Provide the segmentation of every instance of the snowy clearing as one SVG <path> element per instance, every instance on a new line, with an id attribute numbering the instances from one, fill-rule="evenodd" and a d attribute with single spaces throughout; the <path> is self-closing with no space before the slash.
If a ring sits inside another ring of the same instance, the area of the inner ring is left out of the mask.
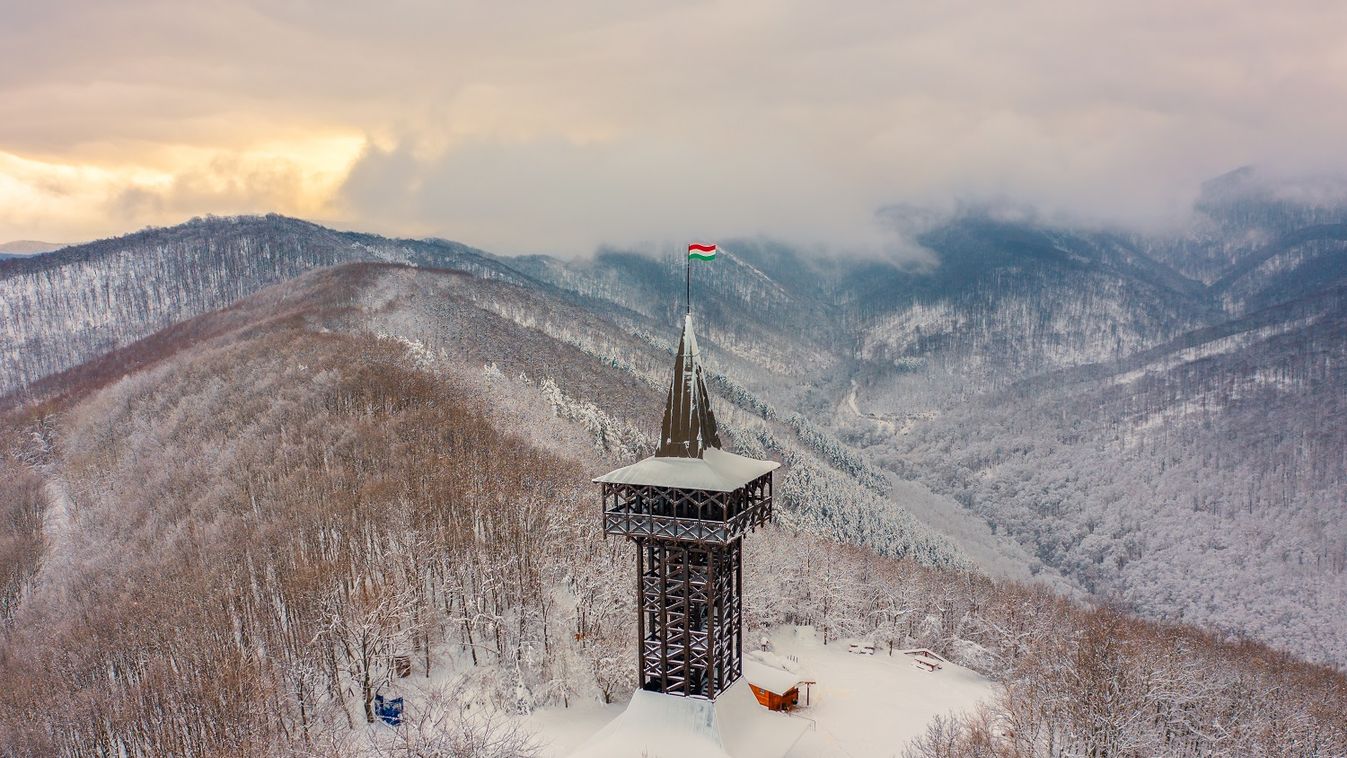
<path id="1" fill-rule="evenodd" d="M 966 711 L 995 694 L 997 685 L 979 674 L 950 662 L 934 673 L 917 669 L 910 658 L 896 651 L 890 656 L 882 649 L 872 656 L 848 653 L 849 639 L 836 640 L 825 646 L 815 636 L 811 628 L 783 627 L 772 636 L 773 651 L 779 656 L 798 661 L 807 678 L 818 682 L 810 688 L 808 707 L 801 692 L 801 706 L 789 717 L 809 722 L 800 740 L 785 755 L 789 758 L 818 758 L 837 756 L 857 758 L 899 756 L 909 741 L 922 733 L 930 720 L 938 715 Z M 565 758 L 624 711 L 624 705 L 540 709 L 525 720 L 526 727 L 536 733 L 546 758 Z"/>

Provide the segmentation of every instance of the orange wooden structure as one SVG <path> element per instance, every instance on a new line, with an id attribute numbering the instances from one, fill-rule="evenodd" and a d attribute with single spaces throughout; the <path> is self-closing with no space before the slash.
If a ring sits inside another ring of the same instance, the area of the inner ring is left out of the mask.
<path id="1" fill-rule="evenodd" d="M 760 704 L 773 711 L 786 711 L 800 706 L 800 689 L 804 687 L 804 705 L 809 706 L 809 687 L 815 682 L 796 670 L 797 661 L 791 661 L 764 651 L 753 651 L 744 660 L 744 676 L 753 694 Z"/>
<path id="2" fill-rule="evenodd" d="M 785 711 L 797 706 L 799 699 L 798 687 L 791 687 L 784 693 L 775 693 L 756 685 L 750 684 L 751 691 L 762 705 L 773 711 Z"/>

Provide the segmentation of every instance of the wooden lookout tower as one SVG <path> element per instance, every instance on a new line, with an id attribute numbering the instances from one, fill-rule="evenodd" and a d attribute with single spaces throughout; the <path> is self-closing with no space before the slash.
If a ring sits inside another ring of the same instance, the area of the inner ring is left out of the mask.
<path id="1" fill-rule="evenodd" d="M 690 312 L 685 318 L 664 413 L 659 445 L 655 455 L 595 479 L 602 486 L 604 533 L 625 536 L 635 542 L 637 578 L 638 686 L 643 690 L 687 697 L 715 699 L 742 675 L 742 545 L 745 534 L 772 518 L 772 473 L 780 464 L 748 458 L 722 450 L 705 384 Z"/>

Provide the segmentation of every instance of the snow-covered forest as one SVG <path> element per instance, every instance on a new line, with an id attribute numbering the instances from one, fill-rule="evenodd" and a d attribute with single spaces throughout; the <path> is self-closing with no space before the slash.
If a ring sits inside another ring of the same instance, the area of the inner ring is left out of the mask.
<path id="1" fill-rule="evenodd" d="M 441 241 L 393 241 L 367 235 L 335 232 L 306 222 L 274 215 L 263 217 L 196 219 L 169 229 L 149 229 L 122 237 L 71 247 L 42 257 L 7 259 L 0 268 L 0 393 L 9 392 L 123 346 L 191 316 L 221 308 L 269 284 L 284 281 L 313 268 L 360 260 L 387 261 L 451 267 L 481 275 L 523 279 L 468 247 Z"/>
<path id="2" fill-rule="evenodd" d="M 592 259 L 502 258 L 443 240 L 389 240 L 274 216 L 207 219 L 0 263 L 0 393 L 0 515 L 0 675 L 15 694 L 0 710 L 16 753 L 83 755 L 382 750 L 361 727 L 393 655 L 454 684 L 431 721 L 464 727 L 443 738 L 528 752 L 519 712 L 622 697 L 631 680 L 627 596 L 610 578 L 629 569 L 625 547 L 600 539 L 591 476 L 650 452 L 681 307 L 682 261 L 657 251 L 603 250 Z M 828 638 L 864 636 L 934 648 L 1008 685 L 1007 696 L 984 712 L 936 725 L 923 754 L 1101 755 L 1239 755 L 1242 740 L 1269 754 L 1336 754 L 1347 646 L 1347 407 L 1347 210 L 1288 199 L 1255 175 L 1239 171 L 1206 187 L 1195 226 L 1175 238 L 1073 230 L 967 212 L 935 225 L 919 239 L 931 256 L 922 263 L 822 257 L 770 240 L 726 241 L 722 257 L 695 270 L 699 335 L 727 446 L 784 463 L 776 488 L 778 526 L 754 537 L 749 566 L 767 592 L 750 598 L 753 624 L 810 623 Z M 1135 715 L 1103 727 L 1109 709 Z"/>
<path id="3" fill-rule="evenodd" d="M 122 372 L 77 373 L 46 402 L 7 410 L 0 437 L 4 515 L 15 537 L 0 545 L 4 583 L 0 723 L 6 753 L 61 756 L 266 754 L 529 755 L 538 747 L 516 719 L 531 710 L 624 697 L 633 680 L 630 592 L 613 578 L 630 570 L 629 545 L 602 538 L 592 476 L 641 449 L 660 392 L 639 377 L 666 357 L 662 348 L 637 341 L 579 346 L 549 333 L 572 316 L 575 335 L 595 326 L 576 305 L 513 309 L 537 317 L 530 326 L 500 315 L 505 303 L 531 304 L 530 290 L 458 275 L 385 266 L 351 266 L 318 271 L 123 352 Z M 732 438 L 787 457 L 786 482 L 804 470 L 798 495 L 780 493 L 784 525 L 758 531 L 747 549 L 747 625 L 812 624 L 825 640 L 868 636 L 881 648 L 924 645 L 1007 684 L 1005 695 L 978 714 L 936 726 L 913 755 L 1335 755 L 1347 749 L 1347 687 L 1341 675 L 1250 643 L 1231 643 L 1191 628 L 1154 625 L 1112 610 L 1077 605 L 1040 586 L 990 579 L 917 530 L 894 532 L 895 558 L 837 540 L 810 510 L 825 490 L 844 486 L 879 497 L 881 475 L 850 471 L 828 436 L 727 406 L 724 422 Z M 441 728 L 370 731 L 372 697 L 392 679 L 403 655 L 417 678 L 444 677 Z"/>
<path id="4" fill-rule="evenodd" d="M 1347 299 L 1339 292 L 1297 308 L 1305 323 L 1289 333 L 1280 328 L 1264 334 L 1258 327 L 1086 379 L 1069 376 L 953 407 L 897 436 L 888 433 L 869 418 L 851 418 L 849 438 L 898 471 L 954 496 L 1097 595 L 1112 598 L 1151 617 L 1186 621 L 1258 637 L 1326 662 L 1347 661 L 1347 628 L 1341 621 L 1347 594 L 1347 532 L 1341 520 L 1347 483 L 1347 408 L 1340 387 L 1347 384 Z M 1169 360 L 1184 350 L 1197 355 Z"/>

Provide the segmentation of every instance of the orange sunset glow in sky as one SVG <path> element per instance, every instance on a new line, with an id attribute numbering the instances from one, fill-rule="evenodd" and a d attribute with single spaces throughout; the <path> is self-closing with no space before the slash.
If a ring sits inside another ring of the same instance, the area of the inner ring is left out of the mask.
<path id="1" fill-rule="evenodd" d="M 877 208 L 901 203 L 933 206 L 1009 197 L 1042 213 L 1089 223 L 1165 224 L 1186 208 L 1202 180 L 1247 163 L 1300 173 L 1343 169 L 1347 120 L 1347 5 L 1329 2 L 945 3 L 639 2 L 518 3 L 328 2 L 0 2 L 0 239 L 77 241 L 179 222 L 194 215 L 279 212 L 337 226 L 408 236 L 440 235 L 502 252 L 587 253 L 599 245 L 663 239 L 693 227 L 704 235 L 765 234 L 845 245 L 874 243 Z"/>

